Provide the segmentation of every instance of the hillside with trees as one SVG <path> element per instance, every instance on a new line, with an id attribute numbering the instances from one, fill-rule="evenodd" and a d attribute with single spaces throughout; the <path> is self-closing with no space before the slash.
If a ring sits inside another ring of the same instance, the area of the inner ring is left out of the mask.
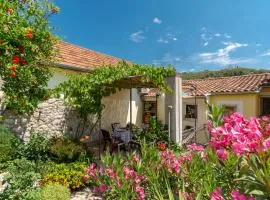
<path id="1" fill-rule="evenodd" d="M 222 77 L 237 76 L 251 74 L 256 74 L 270 72 L 270 70 L 262 69 L 256 69 L 237 67 L 233 67 L 235 68 L 227 68 L 220 70 L 207 70 L 196 72 L 185 72 L 181 73 L 182 78 L 186 80 L 193 79 L 202 79 L 209 78 Z"/>

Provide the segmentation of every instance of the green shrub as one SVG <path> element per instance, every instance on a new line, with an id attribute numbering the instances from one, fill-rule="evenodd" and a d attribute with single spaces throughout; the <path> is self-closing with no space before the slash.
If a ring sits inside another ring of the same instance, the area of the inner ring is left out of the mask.
<path id="1" fill-rule="evenodd" d="M 41 189 L 39 188 L 30 188 L 26 190 L 20 195 L 19 199 L 24 200 L 41 200 Z"/>
<path id="2" fill-rule="evenodd" d="M 41 200 L 69 200 L 71 195 L 70 191 L 67 187 L 57 184 L 48 184 L 43 187 L 41 191 Z"/>
<path id="3" fill-rule="evenodd" d="M 25 157 L 30 160 L 44 160 L 48 159 L 50 144 L 50 140 L 47 138 L 41 133 L 31 133 L 30 138 L 31 139 L 27 142 L 25 144 L 22 149 L 22 156 Z"/>
<path id="4" fill-rule="evenodd" d="M 2 125 L 0 125 L 0 163 L 3 163 L 10 160 L 14 159 L 17 155 L 18 146 L 20 143 L 19 139 L 16 138 L 9 130 L 9 129 Z"/>
<path id="5" fill-rule="evenodd" d="M 23 199 L 22 197 L 27 194 L 30 188 L 33 188 L 35 184 L 41 177 L 41 175 L 38 170 L 41 168 L 35 163 L 24 158 L 22 159 L 16 159 L 12 161 L 7 162 L 7 166 L 8 166 L 6 170 L 9 174 L 5 177 L 5 181 L 10 185 L 2 192 L 4 193 L 0 193 L 0 199 Z"/>
<path id="6" fill-rule="evenodd" d="M 157 121 L 155 117 L 152 117 L 150 123 L 150 127 L 146 130 L 142 132 L 142 133 L 138 135 L 138 138 L 141 143 L 145 140 L 148 143 L 155 143 L 158 141 L 168 142 L 168 131 L 165 125 L 164 125 L 159 121 Z"/>
<path id="7" fill-rule="evenodd" d="M 87 161 L 87 157 L 88 159 L 88 161 L 92 159 L 92 154 L 86 151 L 86 149 L 80 144 L 75 142 L 70 139 L 66 138 L 58 138 L 53 141 L 51 146 L 50 149 L 51 154 L 55 161 L 60 162 L 73 162 L 78 160 Z"/>
<path id="8" fill-rule="evenodd" d="M 57 183 L 67 187 L 71 189 L 78 189 L 84 186 L 83 180 L 82 177 L 84 173 L 84 169 L 88 166 L 84 163 L 77 162 L 77 163 L 64 164 L 64 163 L 55 165 L 50 167 L 44 175 L 44 179 L 42 181 L 43 184 L 48 184 Z"/>

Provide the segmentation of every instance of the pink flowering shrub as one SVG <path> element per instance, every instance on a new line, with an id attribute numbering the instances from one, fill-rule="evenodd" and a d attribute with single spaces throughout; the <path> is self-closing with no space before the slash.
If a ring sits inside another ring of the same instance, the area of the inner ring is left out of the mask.
<path id="1" fill-rule="evenodd" d="M 119 168 L 115 168 L 114 166 L 102 168 L 101 167 L 97 167 L 95 163 L 91 163 L 85 171 L 85 173 L 83 177 L 86 183 L 88 182 L 92 183 L 94 181 L 96 186 L 94 188 L 94 192 L 97 193 L 104 194 L 109 200 L 111 196 L 116 196 L 120 199 L 132 199 L 141 200 L 145 199 L 145 191 L 143 186 L 146 180 L 145 176 L 137 172 L 131 167 L 127 165 L 124 165 Z M 139 157 L 134 155 L 134 161 L 138 161 Z"/>
<path id="2" fill-rule="evenodd" d="M 231 193 L 232 200 L 257 200 L 253 197 L 252 197 L 242 194 L 237 190 L 233 190 Z"/>
<path id="3" fill-rule="evenodd" d="M 218 159 L 227 163 L 227 160 L 235 156 L 237 159 L 238 169 L 236 169 L 238 176 L 236 179 L 239 183 L 244 185 L 242 190 L 249 194 L 266 197 L 270 198 L 270 156 L 269 152 L 270 146 L 270 121 L 268 117 L 256 118 L 254 117 L 247 120 L 239 113 L 235 113 L 224 118 L 224 123 L 221 127 L 212 128 L 211 133 L 212 137 L 210 143 L 213 148 L 216 152 Z M 246 198 L 235 190 L 232 193 L 232 198 L 236 200 L 241 199 L 255 199 L 252 197 Z"/>
<path id="4" fill-rule="evenodd" d="M 220 187 L 216 188 L 213 192 L 210 193 L 210 200 L 224 200 L 223 196 L 222 195 L 222 189 Z"/>
<path id="5" fill-rule="evenodd" d="M 145 143 L 141 144 L 141 152 L 124 156 L 120 154 L 107 155 L 103 156 L 101 167 L 98 167 L 95 163 L 91 164 L 85 172 L 83 179 L 88 183 L 94 184 L 95 188 L 94 191 L 103 195 L 104 199 L 129 199 L 133 200 L 154 199 L 167 199 L 172 200 L 176 199 L 187 200 L 199 199 L 222 200 L 253 200 L 258 197 L 260 199 L 269 199 L 270 195 L 270 149 L 270 127 L 268 118 L 253 118 L 247 120 L 241 115 L 236 113 L 222 120 L 223 125 L 219 126 L 209 126 L 212 135 L 210 145 L 206 147 L 196 144 L 187 145 L 186 151 L 174 151 L 170 149 L 170 144 L 160 152 L 155 144 L 150 145 Z"/>
<path id="6" fill-rule="evenodd" d="M 218 150 L 231 149 L 237 156 L 243 155 L 247 155 L 251 153 L 257 153 L 261 152 L 266 151 L 270 148 L 270 136 L 268 118 L 252 118 L 249 120 L 244 119 L 242 115 L 238 113 L 236 113 L 224 118 L 224 125 L 211 130 L 212 137 L 211 142 L 212 147 Z"/>

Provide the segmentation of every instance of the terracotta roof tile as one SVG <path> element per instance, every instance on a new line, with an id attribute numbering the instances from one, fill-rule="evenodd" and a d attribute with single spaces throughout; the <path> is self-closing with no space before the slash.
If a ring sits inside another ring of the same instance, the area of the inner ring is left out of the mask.
<path id="1" fill-rule="evenodd" d="M 90 69 L 90 70 L 103 65 L 114 65 L 121 61 L 122 61 L 122 59 L 107 55 L 88 49 L 75 45 L 62 41 L 61 41 L 56 45 L 59 49 L 59 51 L 56 57 L 58 64 L 82 68 L 86 69 Z"/>
<path id="2" fill-rule="evenodd" d="M 270 73 L 265 73 L 261 74 L 254 74 L 239 76 L 226 77 L 212 78 L 205 79 L 189 80 L 183 80 L 183 85 L 193 85 L 197 87 L 196 94 L 198 96 L 202 96 L 206 94 L 213 93 L 224 93 L 253 92 L 258 91 L 262 85 L 270 83 Z M 195 91 L 190 90 L 188 93 L 189 95 L 193 96 L 195 95 Z"/>

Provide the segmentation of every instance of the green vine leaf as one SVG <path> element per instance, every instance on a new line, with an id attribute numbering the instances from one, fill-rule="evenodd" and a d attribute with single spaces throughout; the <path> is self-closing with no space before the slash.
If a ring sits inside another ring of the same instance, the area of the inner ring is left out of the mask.
<path id="1" fill-rule="evenodd" d="M 121 80 L 131 77 L 136 77 L 140 81 L 145 83 L 149 83 L 150 87 L 155 87 L 160 89 L 166 92 L 171 92 L 170 88 L 166 84 L 166 77 L 175 75 L 176 71 L 171 67 L 157 67 L 150 65 L 145 65 L 129 64 L 125 62 L 121 62 L 116 66 L 104 66 L 96 69 L 90 73 L 85 76 L 77 75 L 71 76 L 69 80 L 65 82 L 60 84 L 55 90 L 56 95 L 63 94 L 66 101 L 72 106 L 78 110 L 82 117 L 86 120 L 89 115 L 95 115 L 101 113 L 104 107 L 101 102 L 103 97 L 108 96 L 116 92 L 120 89 L 129 87 L 129 85 L 125 82 L 121 84 Z"/>

